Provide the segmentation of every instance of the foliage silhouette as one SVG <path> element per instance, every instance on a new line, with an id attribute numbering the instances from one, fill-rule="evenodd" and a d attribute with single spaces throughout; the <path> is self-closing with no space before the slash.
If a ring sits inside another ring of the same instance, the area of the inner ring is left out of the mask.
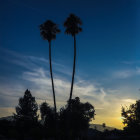
<path id="1" fill-rule="evenodd" d="M 17 120 L 24 119 L 22 120 L 36 121 L 38 120 L 37 109 L 38 111 L 38 106 L 35 100 L 35 97 L 32 97 L 32 96 L 31 92 L 27 89 L 24 94 L 24 96 L 19 99 L 19 103 L 17 107 L 16 108 L 16 114 L 14 114 L 14 119 Z"/>
<path id="2" fill-rule="evenodd" d="M 71 84 L 70 95 L 69 100 L 70 102 L 72 98 L 73 88 L 74 80 L 75 70 L 76 56 L 76 34 L 77 34 L 82 31 L 82 28 L 79 26 L 83 24 L 82 23 L 80 19 L 80 18 L 73 14 L 70 14 L 69 16 L 64 23 L 64 27 L 66 27 L 65 33 L 68 34 L 72 35 L 72 36 L 74 39 L 74 57 L 73 68 L 72 79 Z"/>
<path id="3" fill-rule="evenodd" d="M 44 127 L 45 131 L 45 137 L 49 138 L 47 137 L 53 137 L 54 136 L 56 132 L 53 130 L 57 129 L 54 127 L 56 126 L 55 123 L 56 121 L 54 120 L 58 117 L 55 118 L 54 116 L 56 115 L 54 115 L 55 113 L 54 109 L 49 106 L 46 102 L 44 102 L 40 105 L 40 109 L 41 117 Z"/>
<path id="4" fill-rule="evenodd" d="M 40 33 L 43 39 L 48 41 L 49 45 L 49 57 L 50 67 L 50 71 L 52 86 L 53 96 L 54 104 L 55 114 L 56 112 L 56 107 L 55 92 L 53 78 L 52 68 L 51 55 L 51 41 L 55 39 L 56 39 L 56 34 L 60 32 L 60 31 L 55 23 L 50 20 L 47 20 L 47 21 L 40 25 Z"/>
<path id="5" fill-rule="evenodd" d="M 139 134 L 140 130 L 140 100 L 137 100 L 135 104 L 131 104 L 128 109 L 128 107 L 124 108 L 126 107 L 122 107 L 122 112 L 121 114 L 123 119 L 123 123 L 127 126 L 124 128 L 127 132 L 132 133 L 134 133 Z"/>
<path id="6" fill-rule="evenodd" d="M 67 127 L 69 131 L 67 138 L 68 136 L 69 139 L 73 139 L 80 136 L 82 132 L 83 133 L 86 133 L 89 127 L 89 121 L 90 123 L 91 119 L 94 119 L 95 112 L 94 108 L 91 104 L 87 102 L 88 103 L 82 103 L 80 102 L 80 98 L 78 97 L 74 98 L 76 99 L 71 99 L 71 103 L 69 107 L 69 101 L 68 101 L 66 106 L 60 109 L 59 115 L 60 119 L 60 127 L 63 133 L 64 132 L 65 134 Z M 68 119 L 69 118 L 67 122 L 67 115 L 68 117 L 69 115 Z M 68 124 L 68 128 L 67 126 Z"/>
<path id="7" fill-rule="evenodd" d="M 35 97 L 32 97 L 31 92 L 27 89 L 24 94 L 24 96 L 19 99 L 19 103 L 17 107 L 15 108 L 16 110 L 16 114 L 14 114 L 14 119 L 16 127 L 16 128 L 20 134 L 21 135 L 24 137 L 25 134 L 29 133 L 29 130 L 31 130 L 31 128 L 36 126 L 38 121 L 38 117 L 37 113 L 38 109 L 38 106 L 35 100 Z"/>
<path id="8" fill-rule="evenodd" d="M 102 126 L 104 129 L 105 131 L 106 126 L 105 122 L 104 124 L 103 122 Z"/>
<path id="9" fill-rule="evenodd" d="M 84 140 L 105 140 L 109 139 L 116 140 L 139 140 L 140 138 L 139 131 L 140 126 L 139 128 L 140 122 L 139 124 L 140 116 L 140 100 L 137 101 L 136 104 L 132 104 L 129 108 L 122 108 L 122 115 L 124 118 L 124 122 L 127 125 L 123 131 L 115 129 L 110 131 L 107 129 L 103 132 L 96 130 L 98 129 L 93 129 L 89 128 L 89 122 L 93 119 L 94 119 L 95 114 L 95 110 L 93 106 L 89 103 L 88 102 L 84 103 L 80 102 L 80 98 L 76 96 L 76 98 L 71 100 L 71 103 L 69 107 L 69 100 L 66 105 L 60 109 L 60 110 L 57 114 L 57 135 L 55 133 L 55 119 L 54 115 L 55 113 L 54 108 L 50 107 L 46 102 L 44 102 L 40 105 L 41 121 L 39 120 L 38 119 L 37 111 L 38 107 L 34 97 L 33 98 L 29 90 L 26 90 L 24 95 L 23 97 L 19 99 L 19 103 L 17 107 L 16 108 L 17 113 L 15 114 L 14 115 L 14 122 L 12 118 L 8 117 L 9 120 L 0 120 L 0 139 L 16 139 L 21 140 L 25 139 L 38 140 L 42 140 L 43 138 L 48 139 L 53 139 L 55 135 L 57 140 L 77 140 L 75 139 Z M 67 127 L 67 116 L 69 116 L 68 125 L 69 127 Z M 68 134 L 69 135 L 66 134 L 67 128 L 69 129 Z M 102 125 L 105 126 L 105 124 Z M 27 110 L 24 109 L 26 108 Z"/>
<path id="10" fill-rule="evenodd" d="M 106 124 L 104 123 L 102 125 L 104 129 L 106 126 Z"/>

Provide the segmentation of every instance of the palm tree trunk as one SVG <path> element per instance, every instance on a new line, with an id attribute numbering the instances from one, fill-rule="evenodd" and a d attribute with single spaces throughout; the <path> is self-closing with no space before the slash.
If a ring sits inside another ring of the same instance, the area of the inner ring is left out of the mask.
<path id="1" fill-rule="evenodd" d="M 49 56 L 50 68 L 50 72 L 52 84 L 53 96 L 54 104 L 55 116 L 56 118 L 56 105 L 55 94 L 54 85 L 53 78 L 52 69 L 51 56 L 51 40 L 49 43 Z"/>
<path id="2" fill-rule="evenodd" d="M 76 38 L 74 34 L 74 55 L 73 68 L 72 79 L 71 84 L 70 95 L 68 105 L 68 110 L 66 118 L 67 119 L 66 122 L 66 137 L 68 140 L 69 136 L 69 128 L 70 130 L 69 125 L 69 116 L 71 103 L 73 88 L 74 80 L 75 70 L 76 56 Z"/>
<path id="3" fill-rule="evenodd" d="M 72 78 L 71 85 L 70 95 L 69 100 L 71 103 L 73 89 L 74 79 L 75 74 L 75 70 L 76 56 L 76 36 L 74 34 L 74 55 L 73 68 Z"/>
<path id="4" fill-rule="evenodd" d="M 56 130 L 57 126 L 56 122 L 57 124 L 56 119 L 56 110 L 57 112 L 56 105 L 55 94 L 54 85 L 53 78 L 52 69 L 51 56 L 51 40 L 49 43 L 49 56 L 50 68 L 50 72 L 52 84 L 53 95 L 54 105 L 54 112 L 55 110 L 54 119 L 55 123 L 54 134 L 54 139 L 56 140 L 57 139 L 56 136 L 56 132 L 57 128 Z"/>

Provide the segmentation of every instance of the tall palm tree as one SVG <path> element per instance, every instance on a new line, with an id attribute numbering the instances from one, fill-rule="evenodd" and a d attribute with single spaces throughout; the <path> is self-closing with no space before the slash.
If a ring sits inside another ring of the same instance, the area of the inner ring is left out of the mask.
<path id="1" fill-rule="evenodd" d="M 52 86 L 53 96 L 54 104 L 55 116 L 56 114 L 56 107 L 55 92 L 53 78 L 52 68 L 51 55 L 51 41 L 55 39 L 56 39 L 56 34 L 60 32 L 60 31 L 57 26 L 57 24 L 56 24 L 50 20 L 47 20 L 47 21 L 40 25 L 40 33 L 43 39 L 48 41 L 49 45 L 49 59 L 50 67 L 50 71 Z"/>
<path id="2" fill-rule="evenodd" d="M 73 14 L 70 14 L 69 16 L 64 23 L 64 27 L 66 27 L 65 33 L 68 34 L 72 35 L 72 36 L 74 40 L 74 54 L 73 69 L 72 77 L 71 86 L 70 93 L 69 102 L 71 102 L 73 90 L 74 79 L 75 71 L 76 56 L 76 34 L 77 34 L 82 31 L 82 28 L 79 26 L 82 25 L 82 20 L 81 22 L 80 18 Z"/>

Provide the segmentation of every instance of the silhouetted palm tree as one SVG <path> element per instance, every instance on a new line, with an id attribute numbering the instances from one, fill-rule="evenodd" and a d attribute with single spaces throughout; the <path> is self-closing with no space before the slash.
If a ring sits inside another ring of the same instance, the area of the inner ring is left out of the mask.
<path id="1" fill-rule="evenodd" d="M 70 14 L 69 16 L 64 23 L 64 27 L 66 27 L 65 33 L 68 34 L 72 35 L 72 36 L 74 39 L 74 56 L 73 69 L 72 78 L 71 85 L 70 94 L 69 101 L 71 101 L 72 97 L 73 87 L 74 81 L 75 69 L 76 55 L 76 34 L 77 34 L 82 31 L 82 28 L 79 26 L 83 24 L 82 23 L 80 19 L 80 18 L 73 14 Z"/>
<path id="2" fill-rule="evenodd" d="M 50 68 L 50 72 L 52 84 L 53 95 L 54 105 L 55 115 L 56 113 L 56 106 L 55 93 L 54 86 L 53 77 L 52 70 L 51 55 L 51 41 L 55 39 L 56 39 L 56 34 L 60 32 L 60 31 L 55 23 L 54 24 L 51 20 L 47 20 L 46 22 L 40 25 L 40 32 L 43 39 L 48 41 L 49 45 L 49 56 Z"/>

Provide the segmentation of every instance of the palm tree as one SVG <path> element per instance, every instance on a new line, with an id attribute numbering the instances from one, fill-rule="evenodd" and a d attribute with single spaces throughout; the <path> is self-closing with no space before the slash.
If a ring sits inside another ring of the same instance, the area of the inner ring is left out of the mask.
<path id="1" fill-rule="evenodd" d="M 73 89 L 74 80 L 75 70 L 76 56 L 76 34 L 77 34 L 82 31 L 82 28 L 79 26 L 82 25 L 82 20 L 81 22 L 80 18 L 73 14 L 70 14 L 69 16 L 64 23 L 64 27 L 66 27 L 65 33 L 68 34 L 72 35 L 72 36 L 74 40 L 74 54 L 73 69 L 72 77 L 71 86 L 70 93 L 69 102 L 71 102 Z"/>
<path id="2" fill-rule="evenodd" d="M 51 80 L 52 84 L 53 98 L 54 102 L 54 106 L 55 116 L 56 114 L 56 105 L 55 94 L 54 85 L 53 78 L 52 69 L 51 54 L 51 41 L 55 39 L 56 39 L 56 34 L 60 32 L 60 31 L 55 23 L 50 20 L 47 20 L 46 22 L 40 25 L 40 32 L 43 39 L 48 41 L 49 45 L 49 56 L 50 70 Z"/>

